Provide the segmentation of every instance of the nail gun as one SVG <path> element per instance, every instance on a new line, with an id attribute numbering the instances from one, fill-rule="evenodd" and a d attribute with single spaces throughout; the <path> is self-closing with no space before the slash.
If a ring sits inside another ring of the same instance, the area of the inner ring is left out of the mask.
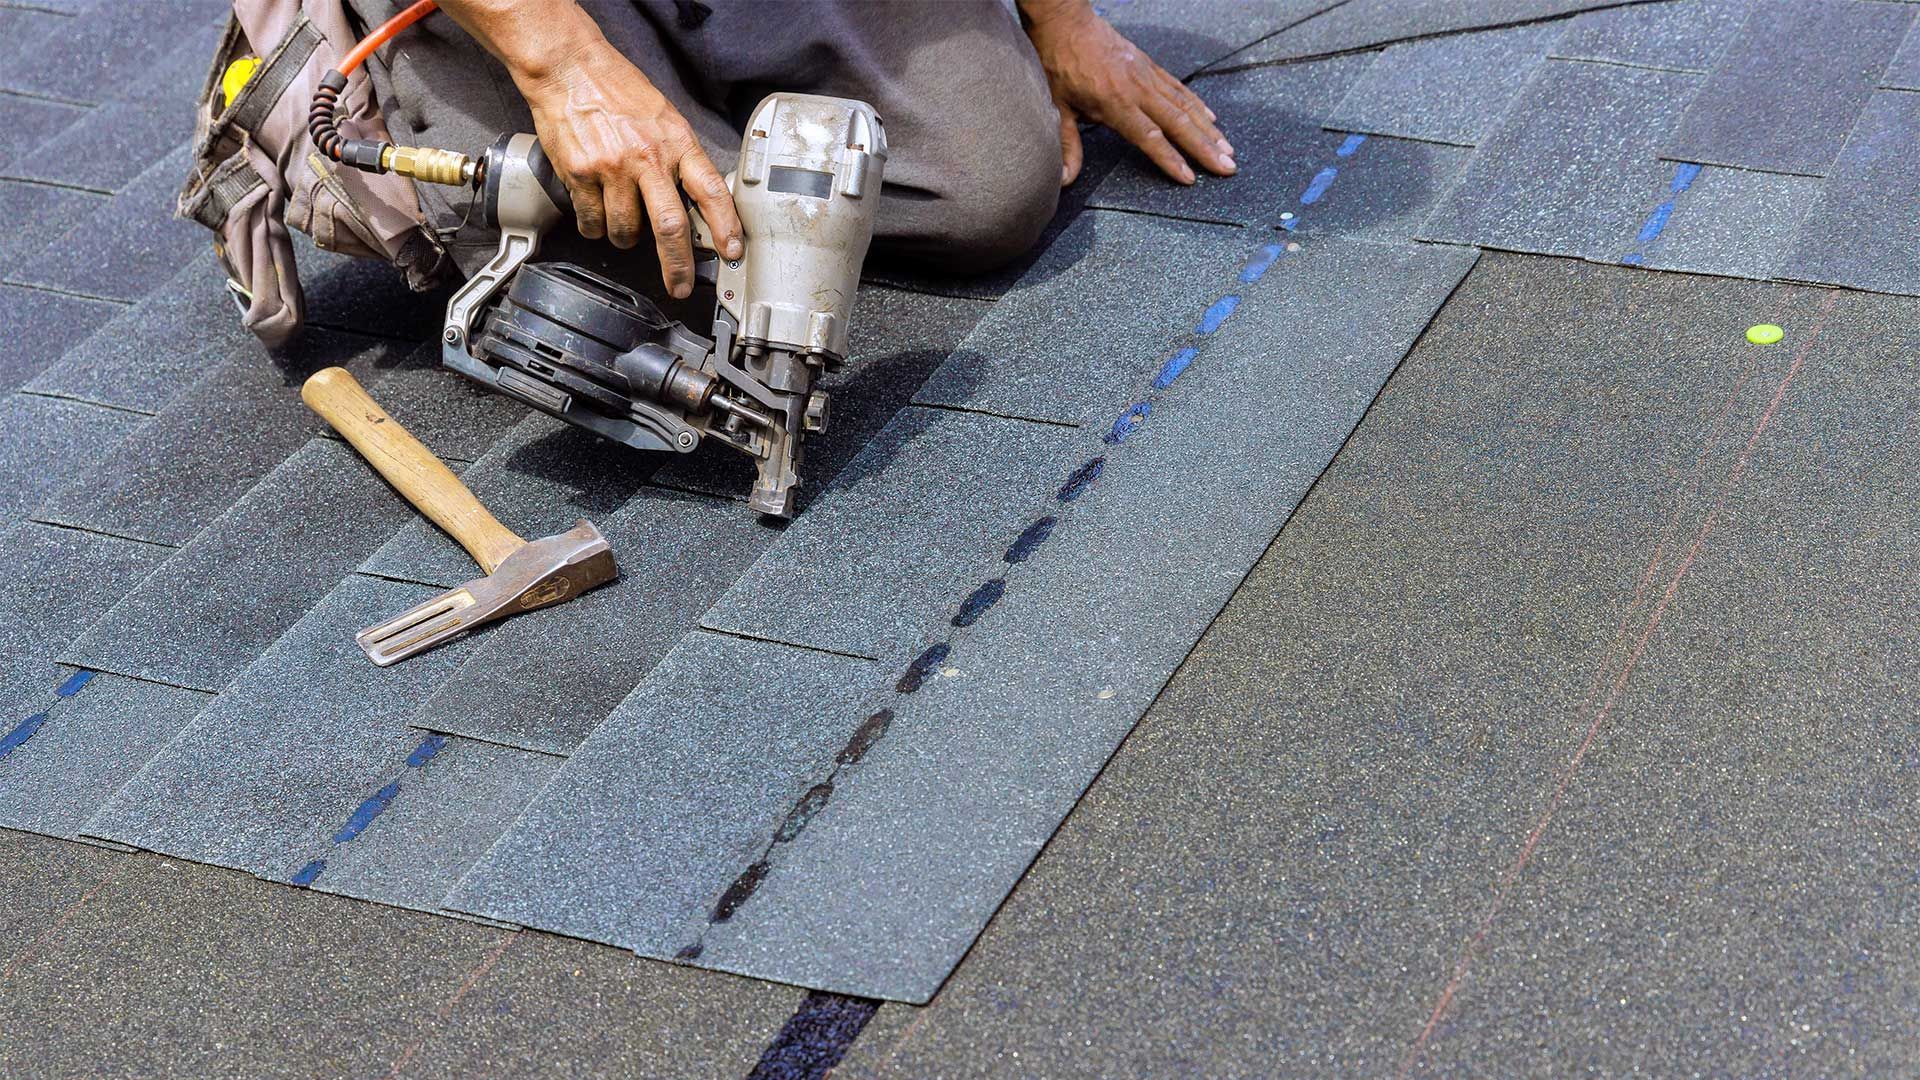
<path id="1" fill-rule="evenodd" d="M 746 239 L 742 259 L 724 260 L 697 208 L 688 206 L 697 258 L 696 276 L 716 289 L 711 329 L 706 335 L 673 320 L 636 292 L 570 262 L 533 262 L 545 232 L 568 215 L 571 199 L 533 134 L 505 134 L 480 156 L 343 137 L 336 127 L 336 105 L 352 67 L 347 62 L 321 79 L 308 127 L 320 152 L 354 167 L 477 188 L 486 222 L 501 231 L 497 252 L 449 301 L 442 335 L 443 363 L 480 383 L 576 425 L 636 448 L 689 454 L 710 437 L 754 458 L 758 469 L 748 506 L 767 515 L 792 517 L 804 436 L 827 430 L 829 396 L 816 384 L 846 360 L 849 320 L 888 154 L 884 125 L 872 107 L 856 100 L 777 92 L 760 101 L 746 126 L 736 170 L 727 177 Z M 361 45 L 387 40 L 394 31 L 384 26 Z"/>

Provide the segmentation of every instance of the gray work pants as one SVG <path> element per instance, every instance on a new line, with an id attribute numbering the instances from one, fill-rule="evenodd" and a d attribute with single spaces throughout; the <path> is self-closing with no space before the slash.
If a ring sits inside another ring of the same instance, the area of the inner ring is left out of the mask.
<path id="1" fill-rule="evenodd" d="M 684 114 L 721 172 L 729 171 L 738 153 L 741 127 L 760 98 L 779 89 L 855 98 L 873 104 L 887 127 L 890 149 L 872 249 L 876 255 L 906 258 L 935 271 L 975 272 L 1009 261 L 1029 248 L 1055 212 L 1061 164 L 1057 117 L 1037 58 L 1007 3 L 993 0 L 582 0 L 605 34 Z M 394 141 L 475 152 L 504 132 L 533 131 L 530 113 L 503 67 L 445 16 L 435 16 L 404 32 L 370 66 Z M 498 238 L 469 222 L 469 196 L 458 189 L 420 184 L 424 207 L 463 270 L 470 273 L 492 253 Z M 392 0 L 349 0 L 364 21 L 375 26 L 400 6 Z"/>

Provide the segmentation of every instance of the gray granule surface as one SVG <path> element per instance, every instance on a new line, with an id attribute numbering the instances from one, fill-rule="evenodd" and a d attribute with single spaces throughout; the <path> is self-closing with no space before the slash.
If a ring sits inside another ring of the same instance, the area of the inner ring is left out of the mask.
<path id="1" fill-rule="evenodd" d="M 830 395 L 828 432 L 807 437 L 803 449 L 799 506 L 803 511 L 840 470 L 889 421 L 991 308 L 985 303 L 869 285 L 858 292 L 851 320 L 850 355 L 843 370 L 826 376 L 820 386 Z M 653 476 L 658 483 L 744 500 L 754 481 L 753 459 L 715 442 L 688 456 L 669 456 Z"/>
<path id="2" fill-rule="evenodd" d="M 412 719 L 417 726 L 549 753 L 569 753 L 669 653 L 760 554 L 781 537 L 740 504 L 650 487 L 595 521 L 612 548 L 621 577 L 551 609 L 526 613 L 485 628 L 475 637 L 473 659 L 445 681 Z"/>
<path id="3" fill-rule="evenodd" d="M 407 520 L 409 509 L 352 449 L 326 439 L 314 439 L 265 477 L 133 590 L 98 618 L 63 658 L 78 665 L 218 692 Z"/>
<path id="4" fill-rule="evenodd" d="M 90 890 L 123 869 L 122 854 L 0 828 L 0 878 L 10 886 L 0 894 L 0 967 L 5 967 L 36 942 L 48 925 Z"/>
<path id="5" fill-rule="evenodd" d="M 26 389 L 147 413 L 162 411 L 224 358 L 247 347 L 260 348 L 241 323 L 216 254 L 210 250 L 188 263 L 131 307 L 123 308 L 94 334 L 75 340 Z"/>
<path id="6" fill-rule="evenodd" d="M 1094 206 L 1249 225 L 1286 226 L 1308 233 L 1386 238 L 1409 238 L 1439 197 L 1449 189 L 1471 154 L 1464 148 L 1374 136 L 1361 142 L 1357 151 L 1347 134 L 1320 130 L 1322 120 L 1368 63 L 1363 56 L 1253 70 L 1197 80 L 1193 87 L 1217 113 L 1236 149 L 1241 172 L 1226 179 L 1203 174 L 1191 188 L 1172 184 L 1143 159 L 1131 159 L 1119 165 L 1091 201 Z M 1329 169 L 1339 176 L 1329 189 L 1319 178 Z"/>
<path id="7" fill-rule="evenodd" d="M 1904 294 L 1920 294 L 1920 255 L 1910 243 L 1886 243 L 1884 238 L 1906 229 L 1920 211 L 1920 195 L 1913 183 L 1914 170 L 1920 166 L 1920 93 L 1881 90 L 1873 95 L 1795 239 L 1794 250 L 1782 274 L 1788 277 Z"/>
<path id="8" fill-rule="evenodd" d="M 0 716 L 6 732 L 11 732 L 24 719 L 42 710 L 56 699 L 54 691 L 72 674 L 72 670 L 37 655 L 0 652 Z"/>
<path id="9" fill-rule="evenodd" d="M 1223 67 L 1304 59 L 1368 48 L 1403 40 L 1551 19 L 1591 9 L 1617 6 L 1622 0 L 1347 0 L 1283 32 L 1225 58 L 1218 66 Z M 1623 0 L 1629 4 L 1646 0 Z"/>
<path id="10" fill-rule="evenodd" d="M 1664 592 L 1825 301 L 1812 291 L 1489 255 L 1410 356 L 1349 444 L 927 1011 L 877 1023 L 836 1076 L 1381 1075 L 1399 1068 L 1593 716 L 1595 685 L 1607 685 L 1645 626 L 1650 601 L 1634 594 L 1656 549 L 1667 552 L 1652 592 Z M 1913 950 L 1897 891 L 1859 889 L 1867 865 L 1911 864 L 1911 844 L 1884 815 L 1852 811 L 1912 785 L 1892 755 L 1860 756 L 1917 659 L 1892 637 L 1904 580 L 1881 571 L 1913 553 L 1913 529 L 1886 525 L 1914 483 L 1887 447 L 1911 398 L 1913 304 L 1855 296 L 1840 302 L 1644 655 L 1435 1038 L 1432 1074 L 1534 1075 L 1579 1060 L 1599 1075 L 1684 1073 L 1703 1057 L 1751 1065 L 1748 1047 L 1809 1019 L 1826 1027 L 1803 1072 L 1821 1076 L 1913 1053 L 1911 1028 L 1833 991 L 1910 982 Z M 1763 315 L 1790 328 L 1787 346 L 1757 350 L 1741 334 Z M 1813 582 L 1863 574 L 1879 582 L 1855 597 Z M 1767 610 L 1754 636 L 1742 606 Z M 1813 537 L 1852 537 L 1838 551 Z"/>
<path id="11" fill-rule="evenodd" d="M 1624 252 L 1640 251 L 1644 265 L 1653 268 L 1765 279 L 1781 275 L 1803 220 L 1817 199 L 1824 183 L 1816 178 L 1705 166 L 1685 193 L 1674 200 L 1676 209 L 1658 238 L 1645 246 L 1628 237 L 1617 250 Z M 1920 274 L 1910 284 L 1920 288 Z"/>
<path id="12" fill-rule="evenodd" d="M 436 340 L 425 342 L 405 354 L 391 353 L 384 358 L 395 362 L 374 369 L 367 391 L 395 420 L 437 456 L 454 461 L 470 462 L 480 457 L 529 414 L 529 408 L 508 397 L 487 390 L 442 365 L 440 343 Z"/>
<path id="13" fill-rule="evenodd" d="M 387 668 L 374 667 L 353 641 L 354 633 L 435 595 L 434 589 L 357 576 L 350 576 L 269 649 L 111 799 L 84 831 L 91 835 L 173 855 L 259 873 L 274 873 L 291 851 L 322 829 L 343 827 L 354 810 L 400 770 L 422 737 L 405 723 L 419 702 L 467 657 L 465 645 L 455 642 Z"/>
<path id="14" fill-rule="evenodd" d="M 1008 543 L 1020 533 L 1036 500 L 1051 493 L 1087 456 L 1076 451 L 1091 440 L 1076 429 L 993 416 L 917 408 L 904 411 L 853 461 L 814 509 L 787 527 L 778 541 L 715 603 L 702 622 L 707 628 L 866 657 L 905 659 L 923 646 L 919 631 L 929 617 L 991 575 Z"/>
<path id="15" fill-rule="evenodd" d="M 299 386 L 315 371 L 335 364 L 365 378 L 382 362 L 404 354 L 406 347 L 374 339 L 309 330 L 280 352 L 269 354 L 256 343 L 245 343 L 209 369 L 194 386 L 153 417 L 114 452 L 96 451 L 94 466 L 85 482 L 77 483 L 49 502 L 42 515 L 45 520 L 155 542 L 182 545 L 223 513 L 253 485 L 327 426 L 299 399 Z"/>
<path id="16" fill-rule="evenodd" d="M 14 278 L 16 269 L 106 203 L 112 197 L 92 192 L 0 179 L 0 216 L 13 224 L 0 235 L 0 277 Z"/>
<path id="17" fill-rule="evenodd" d="M 88 115 L 89 111 L 86 107 L 54 101 L 8 95 L 0 98 L 0 169 L 11 175 L 22 175 L 18 164 L 35 147 L 49 140 Z"/>
<path id="18" fill-rule="evenodd" d="M 456 909 L 623 946 L 666 959 L 699 941 L 715 903 L 764 849 L 809 788 L 826 780 L 864 714 L 861 707 L 880 670 L 871 662 L 714 634 L 694 633 L 658 667 L 579 749 L 525 815 L 447 900 Z"/>
<path id="19" fill-rule="evenodd" d="M 0 521 L 14 522 L 69 480 L 84 473 L 89 454 L 105 454 L 127 437 L 144 419 L 138 415 L 83 403 L 36 396 L 15 394 L 0 400 L 0 458 Z"/>
<path id="20" fill-rule="evenodd" d="M 1663 158 L 1809 175 L 1825 175 L 1914 19 L 1914 8 L 1903 4 L 1862 3 L 1857 0 L 1760 0 L 1671 134 L 1658 145 Z"/>
<path id="21" fill-rule="evenodd" d="M 27 48 L 0 72 L 0 87 L 72 101 L 95 102 L 105 100 L 129 81 L 129 72 L 138 72 L 165 58 L 182 37 L 182 29 L 193 29 L 219 21 L 227 5 L 214 0 L 142 0 L 136 3 L 116 3 L 109 0 L 79 19 L 66 20 L 49 30 L 42 43 L 53 47 Z"/>
<path id="22" fill-rule="evenodd" d="M 202 225 L 173 218 L 177 195 L 190 166 L 190 146 L 183 145 L 151 165 L 114 196 L 49 244 L 35 257 L 8 271 L 8 279 L 88 296 L 133 302 L 170 277 L 178 268 L 207 247 L 211 235 Z"/>
<path id="23" fill-rule="evenodd" d="M 18 1024 L 0 1044 L 0 1071 L 10 1076 L 386 1076 L 417 1042 L 435 1035 L 435 1017 L 458 1001 L 458 992 L 509 939 L 510 932 L 453 920 L 371 907 L 265 883 L 244 875 L 147 855 L 80 850 L 57 861 L 82 863 L 71 898 L 38 931 L 50 930 L 0 983 L 0 1008 Z M 60 873 L 54 856 L 36 854 L 48 875 Z M 106 882 L 89 896 L 88 880 Z M 20 837 L 21 844 L 58 843 Z"/>
<path id="24" fill-rule="evenodd" d="M 1229 289 L 1233 271 L 1259 240 L 1251 231 L 1110 212 L 1087 212 L 1064 233 L 1029 273 L 1026 284 L 999 303 L 922 388 L 915 401 L 1062 424 L 1105 423 L 1135 392 L 1129 381 L 1144 352 L 1175 353 L 1180 332 L 1197 324 L 1208 306 Z"/>
<path id="25" fill-rule="evenodd" d="M 194 137 L 194 101 L 221 38 L 222 26 L 212 22 L 185 36 L 175 27 L 168 37 L 178 44 L 151 66 L 137 70 L 135 78 L 110 84 L 121 88 L 111 99 L 38 143 L 29 154 L 18 154 L 3 164 L 7 173 L 31 179 L 117 191 L 174 148 Z"/>
<path id="26" fill-rule="evenodd" d="M 1404 137 L 1467 146 L 1474 145 L 1493 129 L 1506 107 L 1564 27 L 1554 22 L 1459 35 L 1394 45 L 1381 52 L 1325 118 L 1325 127 L 1338 130 Z"/>
<path id="27" fill-rule="evenodd" d="M 67 346 L 112 319 L 122 310 L 118 305 L 30 289 L 0 285 L 0 324 L 6 327 L 4 338 L 0 338 L 0 395 L 11 393 L 59 361 Z"/>
<path id="28" fill-rule="evenodd" d="M 1884 87 L 1915 90 L 1920 88 L 1920 31 L 1910 28 L 1906 38 L 1883 74 L 1880 85 Z"/>
<path id="29" fill-rule="evenodd" d="M 1475 259 L 1470 251 L 1328 239 L 1282 258 L 1247 292 L 1240 310 L 1161 396 L 1142 427 L 1123 444 L 1107 447 L 1104 475 L 1069 508 L 1038 492 L 1030 513 L 1056 512 L 1060 519 L 1048 540 L 1023 565 L 1000 567 L 1006 594 L 968 629 L 932 629 L 954 642 L 939 671 L 917 693 L 885 699 L 896 714 L 887 737 L 840 777 L 831 801 L 777 858 L 750 901 L 709 938 L 701 961 L 741 972 L 870 996 L 923 1001 L 939 986 L 1051 832 L 1194 643 L 1359 419 L 1381 383 Z"/>
<path id="30" fill-rule="evenodd" d="M 1753 5 L 1753 0 L 1687 0 L 1610 8 L 1576 16 L 1553 47 L 1552 56 L 1702 73 L 1707 72 L 1738 33 Z"/>
<path id="31" fill-rule="evenodd" d="M 542 414 L 530 413 L 461 474 L 463 481 L 498 521 L 522 537 L 533 539 L 567 531 L 583 519 L 597 523 L 635 496 L 656 464 L 656 456 L 631 449 Z M 410 521 L 360 567 L 366 573 L 451 588 L 481 575 L 471 556 L 424 517 Z"/>
<path id="32" fill-rule="evenodd" d="M 1674 165 L 1656 160 L 1653 148 L 1700 78 L 1692 75 L 1565 61 L 1546 61 L 1507 113 L 1502 126 L 1481 145 L 1455 188 L 1437 206 L 1417 235 L 1423 239 L 1613 261 L 1621 244 L 1638 233 L 1647 214 L 1670 185 Z"/>
<path id="33" fill-rule="evenodd" d="M 15 747 L 0 763 L 0 826 L 65 837 L 75 837 L 108 797 L 191 720 L 212 697 L 204 693 L 104 674 L 95 676 L 69 698 L 57 699 L 50 692 L 42 699 L 48 719 L 27 741 Z"/>
<path id="34" fill-rule="evenodd" d="M 1340 0 L 1223 0 L 1211 3 L 1192 3 L 1185 0 L 1125 0 L 1121 3 L 1101 3 L 1094 6 L 1116 29 L 1177 78 L 1189 77 L 1203 66 L 1228 55 L 1247 43 L 1292 26 L 1336 4 Z"/>
<path id="35" fill-rule="evenodd" d="M 636 958 L 624 952 L 544 934 L 525 933 L 503 953 L 497 965 L 463 998 L 463 1007 L 432 1028 L 404 1074 L 411 1080 L 459 1080 L 479 1076 L 509 1080 L 595 1075 L 672 1078 L 745 1076 L 805 995 L 795 988 Z"/>
<path id="36" fill-rule="evenodd" d="M 100 612 L 129 591 L 173 553 L 166 547 L 25 521 L 0 536 L 0 561 L 9 571 L 0 581 L 0 653 L 54 655 L 80 636 Z"/>
<path id="37" fill-rule="evenodd" d="M 286 880 L 312 858 L 326 858 L 326 867 L 312 883 L 316 889 L 404 907 L 434 911 L 464 872 L 481 858 L 560 767 L 562 758 L 452 737 L 424 765 L 397 769 L 398 794 L 368 829 L 347 843 L 330 843 L 338 824 L 330 822 L 310 848 L 294 851 L 266 876 Z"/>

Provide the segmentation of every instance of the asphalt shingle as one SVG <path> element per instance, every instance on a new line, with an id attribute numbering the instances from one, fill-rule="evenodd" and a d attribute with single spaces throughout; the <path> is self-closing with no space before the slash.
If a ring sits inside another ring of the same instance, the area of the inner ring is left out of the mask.
<path id="1" fill-rule="evenodd" d="M 1605 260 L 1619 258 L 1618 248 L 1642 228 L 1646 213 L 1670 184 L 1674 166 L 1655 160 L 1653 149 L 1699 79 L 1687 74 L 1552 60 L 1542 63 L 1499 129 L 1483 142 L 1456 186 L 1441 200 L 1417 234 L 1422 239 Z"/>
<path id="2" fill-rule="evenodd" d="M 76 294 L 132 302 L 169 280 L 177 270 L 209 245 L 214 234 L 199 224 L 173 218 L 178 191 L 188 174 L 190 147 L 183 145 L 152 164 L 114 196 L 42 248 L 37 256 L 22 262 L 7 273 L 7 279 Z"/>
<path id="3" fill-rule="evenodd" d="M 1079 462 L 1072 456 L 1085 439 L 1075 429 L 993 416 L 916 408 L 901 413 L 847 468 L 823 500 L 786 528 L 779 540 L 714 604 L 701 623 L 711 629 L 873 658 L 902 658 L 919 648 L 919 629 L 932 614 L 990 574 L 1009 538 L 1020 531 L 1032 506 Z"/>
<path id="4" fill-rule="evenodd" d="M 1169 356 L 1183 343 L 1179 330 L 1195 325 L 1232 279 L 1232 270 L 1246 257 L 1252 238 L 1241 230 L 1116 213 L 1085 213 L 1036 264 L 1026 285 L 1000 303 L 933 375 L 915 398 L 918 402 L 1057 423 L 1104 422 L 1133 392 L 1127 381 L 1143 355 L 1162 350 Z"/>
<path id="5" fill-rule="evenodd" d="M 878 702 L 893 712 L 886 736 L 837 777 L 830 798 L 772 855 L 749 899 L 707 933 L 699 963 L 844 993 L 923 1002 L 939 987 L 1049 836 L 1197 640 L 1364 413 L 1372 397 L 1476 258 L 1473 252 L 1329 239 L 1281 257 L 1245 291 L 1241 306 L 1175 379 L 1158 378 L 1150 360 L 1137 368 L 1136 382 L 1151 407 L 1119 441 L 1085 432 L 1082 453 L 1104 459 L 1099 478 L 1073 498 L 1035 498 L 1029 513 L 1057 518 L 1042 541 L 1017 560 L 1010 554 L 982 589 L 950 591 L 946 618 L 924 629 L 921 644 L 946 647 L 921 677 Z M 845 718 L 849 735 L 867 714 L 856 710 Z M 1009 549 L 1022 528 L 1004 533 Z"/>
<path id="6" fill-rule="evenodd" d="M 1658 143 L 1661 156 L 1670 159 L 1824 177 L 1914 19 L 1914 8 L 1897 4 L 1862 3 L 1857 0 L 1758 0 L 1738 36 L 1729 45 L 1670 135 Z"/>
<path id="7" fill-rule="evenodd" d="M 1227 178 L 1202 175 L 1191 188 L 1171 183 L 1143 158 L 1135 157 L 1117 166 L 1090 201 L 1094 207 L 1139 211 L 1166 216 L 1381 238 L 1408 238 L 1471 156 L 1463 148 L 1375 136 L 1361 138 L 1320 130 L 1322 120 L 1367 68 L 1366 57 L 1344 58 L 1264 68 L 1196 80 L 1193 87 L 1217 113 L 1235 145 L 1240 172 Z"/>
<path id="8" fill-rule="evenodd" d="M 69 345 L 120 314 L 122 308 L 116 304 L 7 285 L 0 285 L 0 323 L 7 331 L 0 339 L 0 394 L 9 394 L 61 360 Z"/>
<path id="9" fill-rule="evenodd" d="M 1867 104 L 1796 237 L 1783 276 L 1895 293 L 1920 294 L 1920 255 L 1911 243 L 1886 241 L 1907 231 L 1920 212 L 1920 109 L 1920 94 L 1903 91 L 1878 91 Z"/>
<path id="10" fill-rule="evenodd" d="M 1400 41 L 1558 18 L 1585 10 L 1646 2 L 1642 0 L 1348 0 L 1223 60 L 1215 67 L 1228 68 L 1244 65 L 1298 60 L 1360 50 Z"/>
<path id="11" fill-rule="evenodd" d="M 696 632 L 663 661 L 570 758 L 552 784 L 447 899 L 452 908 L 622 946 L 668 960 L 699 941 L 718 898 L 814 785 L 829 775 L 851 732 L 846 718 L 858 710 L 878 667 L 870 662 L 776 644 Z"/>
<path id="12" fill-rule="evenodd" d="M 1552 22 L 1500 30 L 1450 36 L 1394 45 L 1379 54 L 1326 117 L 1324 126 L 1335 130 L 1404 137 L 1465 146 L 1475 145 L 1494 129 L 1506 107 L 1565 28 Z"/>
<path id="13" fill-rule="evenodd" d="M 26 386 L 29 390 L 147 413 L 159 412 L 204 376 L 209 368 L 256 340 L 242 326 L 216 254 L 209 250 L 185 265 L 166 282 L 67 349 L 60 358 Z"/>
<path id="14" fill-rule="evenodd" d="M 119 191 L 149 166 L 193 136 L 195 99 L 222 35 L 222 26 L 209 22 L 185 37 L 173 36 L 177 44 L 150 67 L 139 68 L 130 79 L 115 80 L 109 100 L 20 151 L 0 158 L 0 171 L 22 177 L 105 190 Z"/>
<path id="15" fill-rule="evenodd" d="M 218 0 L 143 0 L 137 3 L 107 3 L 87 6 L 85 17 L 65 20 L 44 33 L 39 47 L 23 49 L 0 73 L 0 87 L 78 102 L 101 102 L 129 81 L 129 73 L 138 72 L 165 58 L 181 39 L 182 26 L 195 29 L 218 21 L 230 7 Z"/>
<path id="16" fill-rule="evenodd" d="M 1554 57 L 1703 73 L 1709 71 L 1728 44 L 1735 38 L 1753 6 L 1753 0 L 1689 0 L 1685 2 L 1630 5 L 1591 12 L 1575 17 L 1551 50 Z"/>
<path id="17" fill-rule="evenodd" d="M 387 668 L 374 667 L 353 640 L 355 632 L 435 595 L 433 589 L 353 575 L 344 581 L 268 650 L 112 798 L 83 830 L 88 834 L 183 858 L 272 875 L 319 830 L 346 827 L 357 809 L 403 769 L 422 737 L 405 723 L 420 701 L 467 657 L 462 643 L 447 645 Z"/>
<path id="18" fill-rule="evenodd" d="M 523 614 L 483 629 L 475 642 L 472 659 L 439 686 L 412 719 L 416 726 L 549 753 L 569 753 L 698 624 L 702 614 L 779 535 L 738 504 L 649 487 L 595 522 L 610 543 L 622 577 L 552 609 Z"/>
<path id="19" fill-rule="evenodd" d="M 390 782 L 371 798 L 383 799 L 378 816 L 348 840 L 341 840 L 351 826 L 326 822 L 307 843 L 290 848 L 265 876 L 278 880 L 300 879 L 315 889 L 408 908 L 433 911 L 468 868 L 481 858 L 560 767 L 562 758 L 451 736 L 424 735 Z"/>
<path id="20" fill-rule="evenodd" d="M 76 688 L 70 680 L 59 685 L 45 684 L 33 706 L 44 718 L 28 736 L 0 757 L 0 826 L 69 838 L 75 837 L 104 801 L 193 718 L 212 695 L 177 687 L 101 674 L 93 676 Z M 0 721 L 10 727 L 17 716 Z"/>
<path id="21" fill-rule="evenodd" d="M 1392 1074 L 1400 1070 L 1593 719 L 1594 689 L 1612 680 L 1680 567 L 1691 566 L 1435 1033 L 1432 1059 L 1411 1075 L 1532 1075 L 1577 1061 L 1598 1074 L 1685 1072 L 1706 1056 L 1736 1073 L 1765 1073 L 1789 1054 L 1793 1073 L 1886 1073 L 1915 1052 L 1912 1027 L 1899 1018 L 1916 955 L 1901 889 L 1916 846 L 1895 812 L 1915 783 L 1886 746 L 1910 725 L 1895 714 L 1916 658 L 1899 625 L 1913 548 L 1913 473 L 1894 444 L 1913 408 L 1914 304 L 1858 295 L 1839 299 L 1696 557 L 1686 555 L 1827 300 L 1813 290 L 1489 255 L 1398 371 L 1354 437 L 927 1011 L 886 1006 L 835 1076 L 1219 1076 Z M 1743 329 L 1761 316 L 1788 328 L 1786 346 L 1750 347 Z"/>
<path id="22" fill-rule="evenodd" d="M 374 339 L 309 330 L 280 352 L 269 354 L 255 342 L 242 343 L 157 415 L 149 418 L 116 450 L 96 447 L 87 479 L 66 489 L 39 513 L 42 520 L 173 545 L 184 544 L 217 518 L 260 479 L 327 426 L 300 401 L 298 390 L 305 378 L 321 368 L 339 364 L 366 380 L 378 365 L 404 355 L 404 347 Z"/>
<path id="23" fill-rule="evenodd" d="M 0 653 L 53 656 L 70 644 L 109 606 L 122 597 L 172 553 L 166 547 L 26 521 L 0 536 L 0 563 L 10 570 L 0 582 Z"/>
<path id="24" fill-rule="evenodd" d="M 71 479 L 90 474 L 93 462 L 126 439 L 143 418 L 135 414 L 78 402 L 16 393 L 0 400 L 0 522 L 16 522 Z"/>
<path id="25" fill-rule="evenodd" d="M 0 232 L 0 278 L 12 278 L 16 269 L 66 233 L 69 229 L 101 208 L 112 197 L 93 192 L 0 178 L 0 218 L 11 223 L 8 229 Z"/>
<path id="26" fill-rule="evenodd" d="M 289 457 L 90 626 L 63 658 L 78 665 L 217 693 L 405 522 L 411 509 L 351 448 L 327 439 L 314 439 Z"/>

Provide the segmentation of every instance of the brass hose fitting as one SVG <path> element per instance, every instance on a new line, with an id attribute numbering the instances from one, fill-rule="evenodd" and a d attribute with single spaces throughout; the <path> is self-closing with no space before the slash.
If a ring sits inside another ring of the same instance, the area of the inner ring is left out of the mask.
<path id="1" fill-rule="evenodd" d="M 477 166 L 475 159 L 465 154 L 445 149 L 388 145 L 384 149 L 380 160 L 381 171 L 389 171 L 421 181 L 452 186 L 465 186 L 473 183 Z"/>

